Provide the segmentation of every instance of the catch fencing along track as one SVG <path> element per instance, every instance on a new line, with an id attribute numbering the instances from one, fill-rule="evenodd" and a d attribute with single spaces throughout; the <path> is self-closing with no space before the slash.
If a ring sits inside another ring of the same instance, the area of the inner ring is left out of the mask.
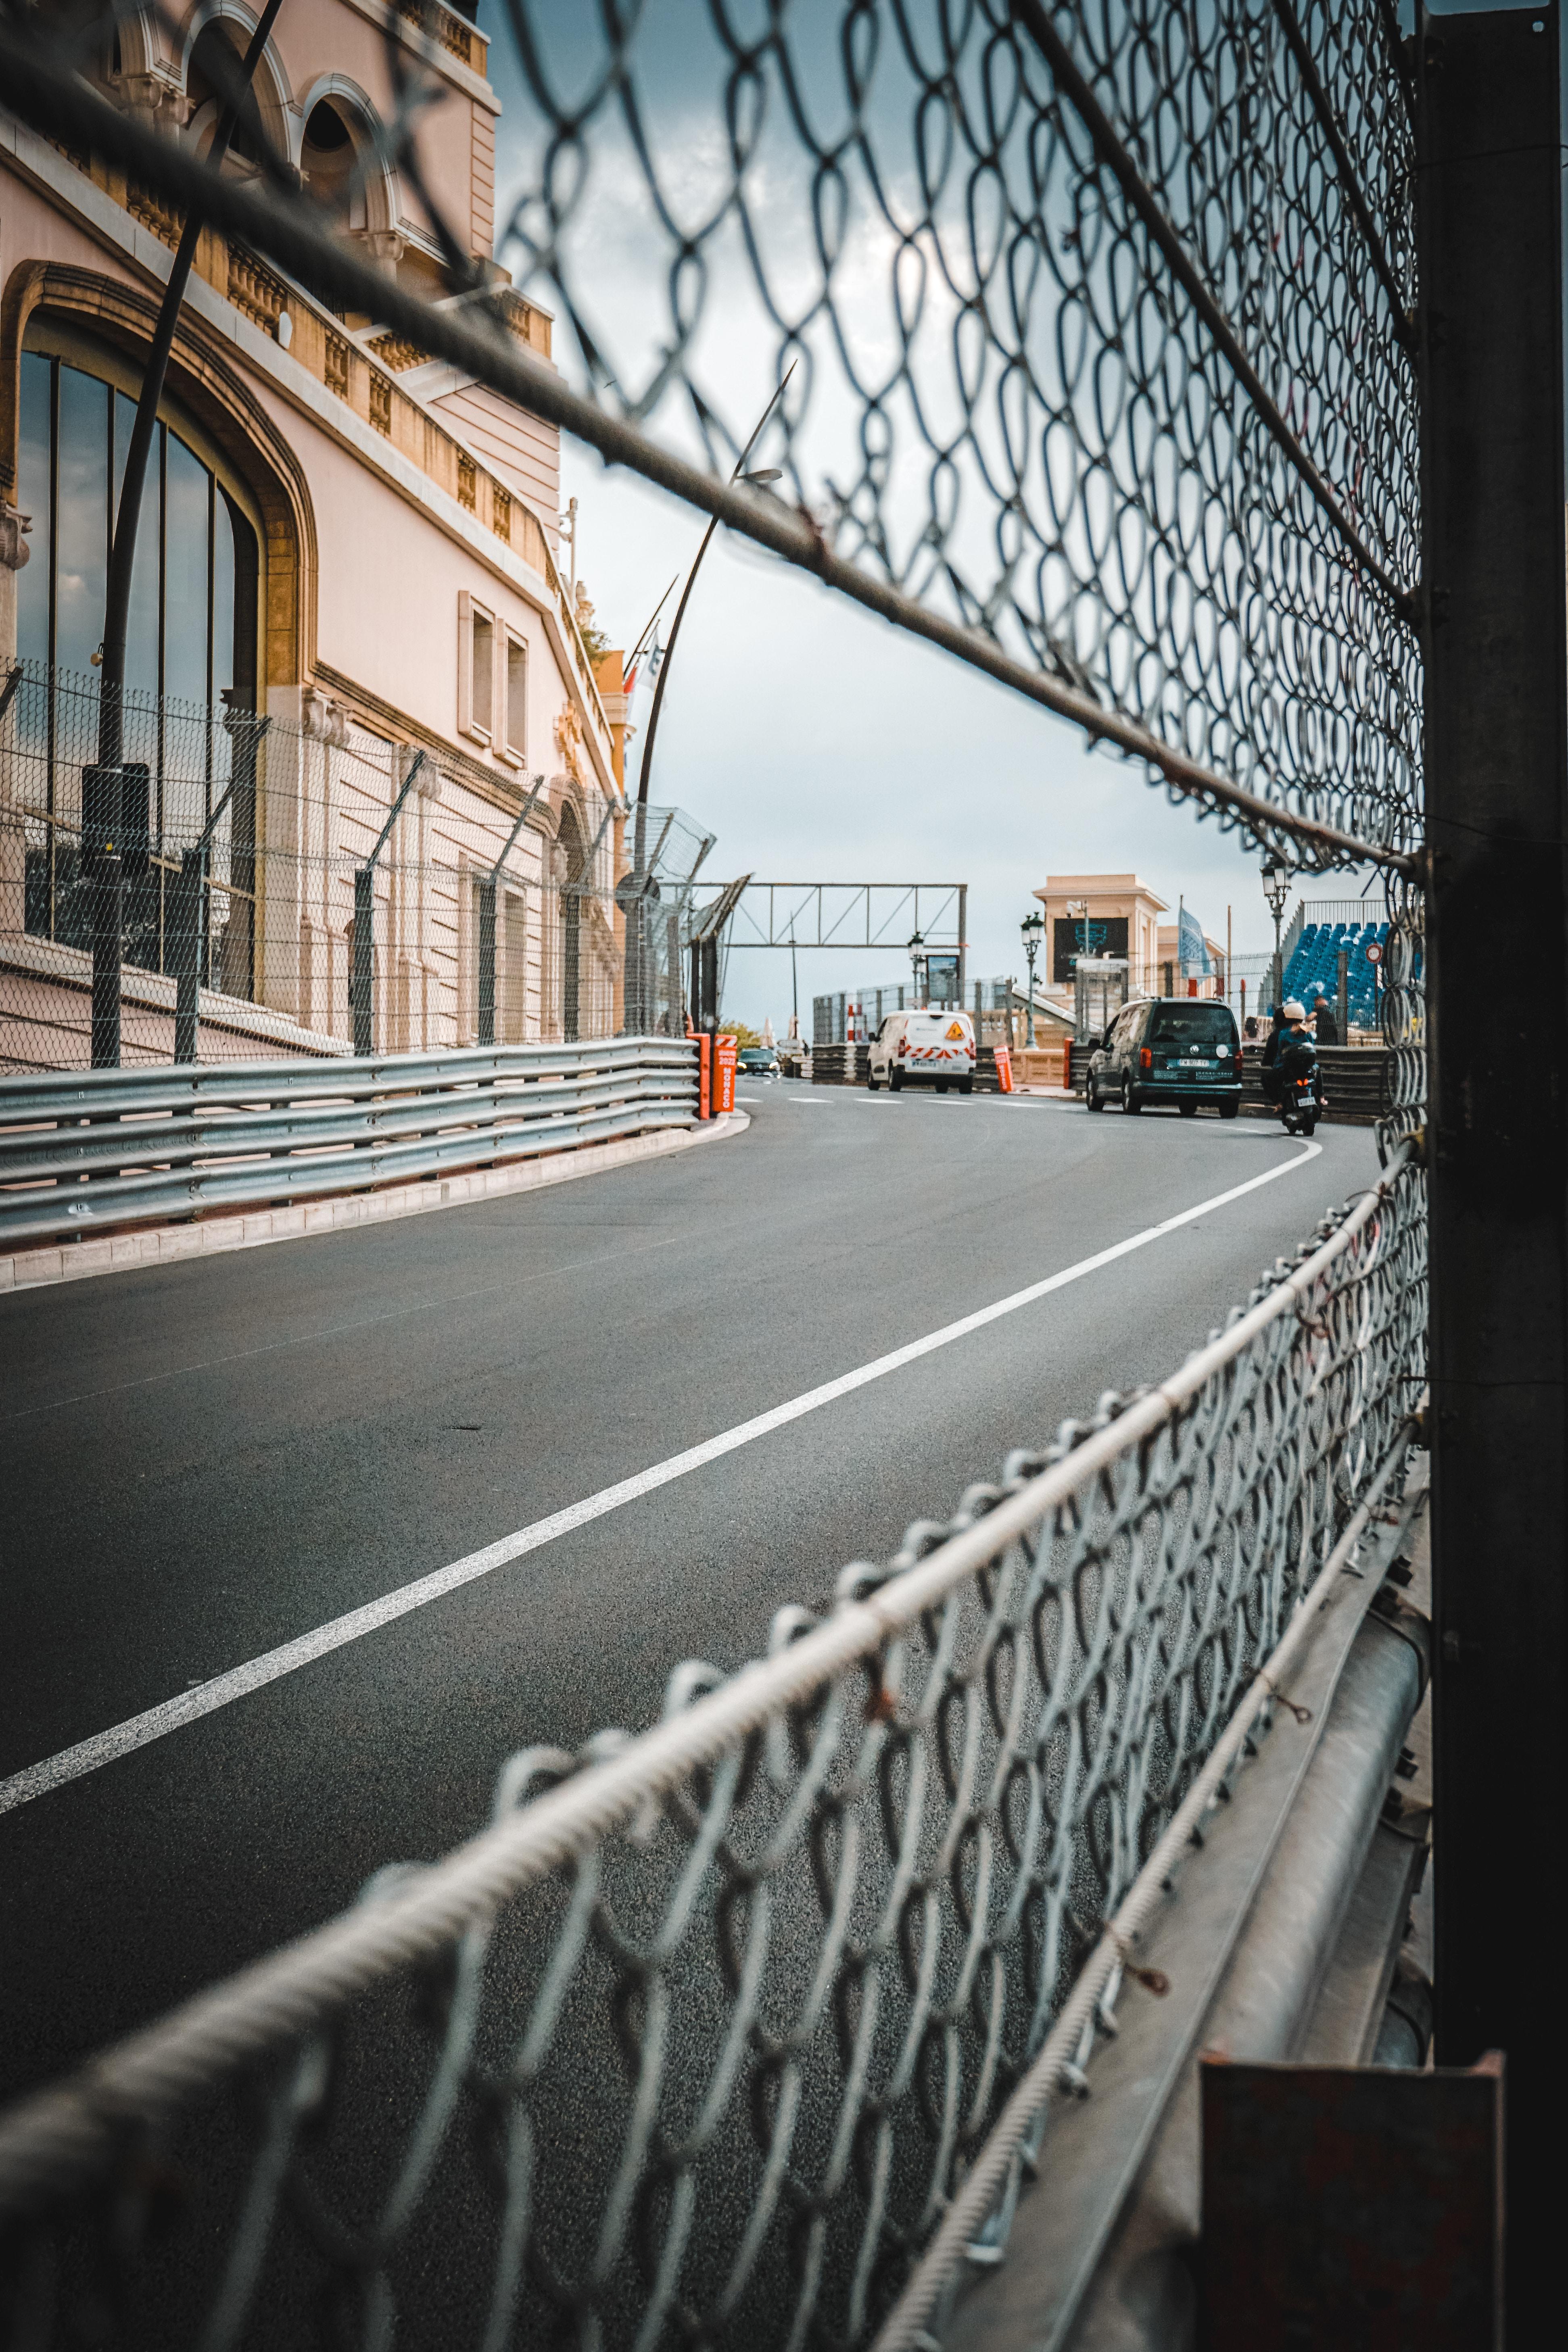
<path id="1" fill-rule="evenodd" d="M 213 1065 L 204 1068 L 55 1074 L 0 1084 L 0 1245 L 29 1243 L 266 1202 L 315 1198 L 522 1159 L 694 1122 L 699 1106 L 696 1046 L 658 1038 L 309 1062 Z"/>
<path id="2" fill-rule="evenodd" d="M 1142 760 L 1181 796 L 1309 866 L 1368 858 L 1407 878 L 1419 873 L 1418 412 L 1414 360 L 1413 138 L 1389 16 L 1376 2 L 1298 13 L 1284 0 L 1221 0 L 1204 9 L 1139 0 L 1115 10 L 984 0 L 961 12 L 843 0 L 833 24 L 785 4 L 748 39 L 724 12 L 670 5 L 579 22 L 574 49 L 548 0 L 511 0 L 499 37 L 510 64 L 508 125 L 522 181 L 496 247 L 562 322 L 559 370 L 527 352 L 466 260 L 468 302 L 437 309 L 337 242 L 284 166 L 241 185 L 101 101 L 26 22 L 0 19 L 0 58 L 13 107 L 266 256 L 330 304 L 363 312 L 859 602 Z M 427 85 L 406 20 L 418 7 L 387 10 L 385 50 L 396 100 L 384 157 L 416 174 Z M 781 469 L 788 497 L 726 481 L 765 390 L 783 388 L 749 463 Z M 658 74 L 678 39 L 684 58 L 677 110 Z M 435 213 L 445 251 L 466 248 Z"/>
<path id="3" fill-rule="evenodd" d="M 727 1679 L 692 1661 L 670 1676 L 663 1722 L 636 1738 L 606 1730 L 573 1756 L 545 1743 L 519 1750 L 500 1773 L 491 1827 L 440 1863 L 382 1871 L 352 1912 L 195 2000 L 0 2121 L 0 2235 L 15 2340 L 42 2347 L 94 2340 L 174 2347 L 297 2343 L 325 2312 L 356 2342 L 504 2344 L 552 2327 L 584 2347 L 754 2341 L 910 2344 L 960 2281 L 972 2229 L 991 2260 L 1056 2090 L 1082 2075 L 1179 1845 L 1266 1727 L 1294 1649 L 1411 1444 L 1423 1314 L 1423 1185 L 1408 1146 L 1178 1372 L 1152 1391 L 1117 1398 L 964 1495 L 952 1519 L 917 1523 L 892 1561 L 847 1567 L 827 1611 L 780 1610 L 766 1657 Z"/>
<path id="4" fill-rule="evenodd" d="M 117 110 L 77 76 L 60 25 L 0 5 L 0 78 L 9 108 L 72 152 L 100 158 L 285 275 L 300 301 L 366 315 L 882 617 L 1070 720 L 1191 806 L 1303 870 L 1377 865 L 1390 896 L 1384 1180 L 1329 1222 L 1179 1375 L 1021 1454 L 887 1563 L 846 1569 L 828 1611 L 781 1610 L 768 1658 L 726 1681 L 698 1663 L 676 1671 L 660 1727 L 512 1758 L 488 1831 L 443 1863 L 383 1872 L 354 1912 L 211 1992 L 0 2122 L 5 2321 L 16 2344 L 296 2345 L 316 2329 L 371 2346 L 563 2336 L 585 2347 L 911 2344 L 939 2326 L 971 2248 L 994 2254 L 1058 2084 L 1091 2071 L 1162 1851 L 1263 1729 L 1280 1655 L 1400 1465 L 1424 1378 L 1425 1257 L 1420 429 L 1409 77 L 1385 0 L 1124 0 L 1124 5 L 787 0 L 753 19 L 682 1 L 596 14 L 515 0 L 495 16 L 517 193 L 497 251 L 557 320 L 556 371 L 523 348 L 427 196 L 418 145 L 445 11 L 400 0 L 384 20 L 394 101 L 379 157 L 421 188 L 461 299 L 432 306 L 342 244 L 278 157 L 242 183 Z M 779 492 L 726 479 L 775 391 L 748 466 L 780 472 Z"/>

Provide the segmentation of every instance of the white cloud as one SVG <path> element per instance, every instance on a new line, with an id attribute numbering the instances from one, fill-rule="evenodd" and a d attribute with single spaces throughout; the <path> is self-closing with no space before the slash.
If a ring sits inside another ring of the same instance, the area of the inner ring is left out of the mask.
<path id="1" fill-rule="evenodd" d="M 1255 852 L 1169 802 L 1127 766 L 1089 751 L 1076 730 L 929 646 L 907 637 L 799 573 L 720 536 L 710 551 L 684 624 L 662 714 L 653 798 L 679 803 L 719 837 L 704 872 L 721 879 L 748 870 L 763 879 L 967 881 L 972 975 L 1023 971 L 1017 927 L 1048 871 L 1138 871 L 1171 906 L 1181 895 L 1222 941 L 1227 902 L 1234 908 L 1236 952 L 1262 951 L 1272 939 Z M 629 644 L 670 576 L 694 555 L 702 521 L 635 478 L 605 470 L 594 454 L 570 443 L 563 449 L 563 493 L 581 499 L 580 568 L 612 640 Z M 732 1016 L 780 1025 L 789 1011 L 789 957 L 753 951 L 731 955 L 726 1004 Z M 813 993 L 901 978 L 896 954 L 800 956 L 803 1013 Z M 1338 877 L 1318 888 L 1349 895 L 1360 885 Z"/>

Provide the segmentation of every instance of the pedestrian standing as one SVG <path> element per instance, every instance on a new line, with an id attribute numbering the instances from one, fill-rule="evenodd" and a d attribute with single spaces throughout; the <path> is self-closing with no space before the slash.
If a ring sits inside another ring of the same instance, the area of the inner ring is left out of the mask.
<path id="1" fill-rule="evenodd" d="M 1326 997 L 1321 992 L 1316 997 L 1314 1006 L 1314 1021 L 1316 1040 L 1319 1046 L 1338 1046 L 1341 1042 L 1336 1017 Z"/>

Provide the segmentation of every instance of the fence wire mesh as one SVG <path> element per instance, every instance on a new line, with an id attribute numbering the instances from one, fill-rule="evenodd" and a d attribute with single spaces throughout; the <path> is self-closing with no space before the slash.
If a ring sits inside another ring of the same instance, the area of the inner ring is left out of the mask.
<path id="1" fill-rule="evenodd" d="M 956 11 L 910 0 L 790 0 L 756 16 L 692 0 L 595 13 L 508 0 L 487 63 L 505 106 L 499 256 L 559 317 L 558 373 L 519 346 L 503 296 L 442 311 L 331 241 L 331 215 L 263 152 L 255 186 L 204 180 L 198 161 L 102 109 L 57 70 L 65 58 L 98 71 L 98 12 L 60 10 L 41 49 L 28 12 L 13 11 L 6 53 L 16 88 L 65 135 L 114 146 L 171 205 L 192 200 L 337 306 L 368 307 L 376 336 L 458 361 L 612 456 L 722 511 L 735 527 L 1069 714 L 1229 822 L 1311 864 L 1411 854 L 1420 839 L 1417 453 L 1411 132 L 1393 16 L 1378 0 L 1286 0 L 976 1 Z M 416 19 L 435 47 L 474 41 L 465 21 L 434 1 L 386 9 L 391 108 L 361 178 L 398 169 L 421 195 L 458 292 L 484 291 L 461 222 L 445 218 L 421 141 L 443 89 L 402 36 Z M 783 489 L 714 491 L 745 453 L 752 473 L 777 471 Z"/>
<path id="2" fill-rule="evenodd" d="M 1420 1386 L 1426 1236 L 1420 1178 L 1403 1159 L 1393 1180 L 1305 1247 L 1306 1297 L 1259 1287 L 1279 1307 L 1146 1427 L 1119 1397 L 910 1533 L 893 1561 L 845 1570 L 830 1606 L 781 1610 L 767 1662 L 736 1678 L 683 1664 L 655 1730 L 519 1752 L 500 1773 L 491 1829 L 442 1864 L 383 1872 L 354 1913 L 0 2122 L 5 2326 L 27 2346 L 571 2341 L 585 2346 L 868 2343 L 1116 1904 L 1389 1450 Z M 421 135 L 442 90 L 401 27 L 472 57 L 471 27 L 432 0 L 398 0 L 384 16 L 393 100 L 365 167 L 407 175 L 465 300 L 432 303 L 373 268 L 277 155 L 228 181 L 104 101 L 100 9 L 0 7 L 8 97 L 78 154 L 99 152 L 279 271 L 298 302 L 371 319 L 356 342 L 446 358 L 880 612 L 1075 719 L 1195 803 L 1308 867 L 1369 854 L 1390 866 L 1385 1152 L 1421 1125 L 1420 698 L 1411 138 L 1390 13 L 1378 0 L 785 0 L 753 15 L 688 0 L 597 13 L 507 0 L 488 65 L 504 102 L 502 262 L 557 315 L 559 375 L 527 350 L 441 207 Z M 132 716 L 153 813 L 148 872 L 128 893 L 127 992 L 148 992 L 142 1054 L 169 1055 L 194 969 L 204 1057 L 250 1005 L 334 1051 L 353 1040 L 353 883 L 407 773 L 402 747 L 165 707 Z M 690 836 L 657 918 L 616 898 L 628 845 L 604 866 L 595 807 L 581 809 L 587 902 L 556 832 L 519 835 L 524 990 L 512 999 L 506 910 L 471 897 L 512 821 L 436 763 L 374 866 L 376 1047 L 478 1039 L 482 930 L 492 924 L 495 1035 L 584 1034 L 677 1002 Z M 86 1059 L 79 774 L 96 738 L 89 682 L 27 674 L 0 742 L 0 1013 L 12 1067 Z M 169 915 L 185 856 L 232 780 L 188 924 Z M 714 489 L 739 462 L 779 486 Z"/>
<path id="3" fill-rule="evenodd" d="M 693 5 L 590 16 L 511 0 L 521 84 L 514 200 L 502 251 L 571 323 L 582 381 L 639 422 L 687 432 L 712 467 L 730 470 L 752 425 L 736 352 L 766 352 L 784 393 L 749 463 L 778 467 L 834 550 L 1281 806 L 1400 849 L 1418 838 L 1419 660 L 1407 603 L 1419 566 L 1409 126 L 1376 6 L 1292 10 L 1271 0 L 1125 0 L 1115 7 L 790 5 L 761 18 Z"/>
<path id="4" fill-rule="evenodd" d="M 121 927 L 124 1063 L 386 1052 L 684 1033 L 683 937 L 692 874 L 707 840 L 679 810 L 648 809 L 630 955 L 623 875 L 635 821 L 590 781 L 519 772 L 511 795 L 449 750 L 427 751 L 373 736 L 324 698 L 312 698 L 303 723 L 133 692 L 125 697 L 126 759 L 144 772 L 145 834 L 126 854 Z M 90 1063 L 94 881 L 83 860 L 83 773 L 97 759 L 99 694 L 91 678 L 22 664 L 0 723 L 0 1069 L 72 1067 Z M 361 904 L 368 907 L 372 953 L 356 1029 L 355 951 Z M 410 788 L 379 850 L 404 784 Z"/>
<path id="5" fill-rule="evenodd" d="M 490 1830 L 437 1866 L 380 1873 L 353 1913 L 144 2034 L 0 2123 L 5 2305 L 12 2342 L 178 2346 L 563 2342 L 606 2347 L 868 2342 L 1154 1842 L 1392 1450 L 1420 1391 L 1425 1268 L 1423 1180 L 1402 1158 L 1385 1182 L 1324 1223 L 1188 1370 L 1142 1400 L 1115 1397 L 963 1496 L 951 1518 L 915 1524 L 893 1560 L 847 1567 L 826 1610 L 781 1609 L 765 1661 L 728 1680 L 693 1661 L 670 1676 L 663 1723 L 637 1738 L 606 1730 L 578 1754 L 527 1746 L 500 1773 Z"/>

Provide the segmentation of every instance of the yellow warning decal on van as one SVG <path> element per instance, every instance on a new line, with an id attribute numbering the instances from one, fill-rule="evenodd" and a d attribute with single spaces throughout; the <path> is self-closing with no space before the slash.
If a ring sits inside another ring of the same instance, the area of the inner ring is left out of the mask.
<path id="1" fill-rule="evenodd" d="M 962 1040 L 964 1034 L 964 1031 L 961 1023 L 956 1021 L 949 1026 L 946 1034 L 948 1040 Z"/>

